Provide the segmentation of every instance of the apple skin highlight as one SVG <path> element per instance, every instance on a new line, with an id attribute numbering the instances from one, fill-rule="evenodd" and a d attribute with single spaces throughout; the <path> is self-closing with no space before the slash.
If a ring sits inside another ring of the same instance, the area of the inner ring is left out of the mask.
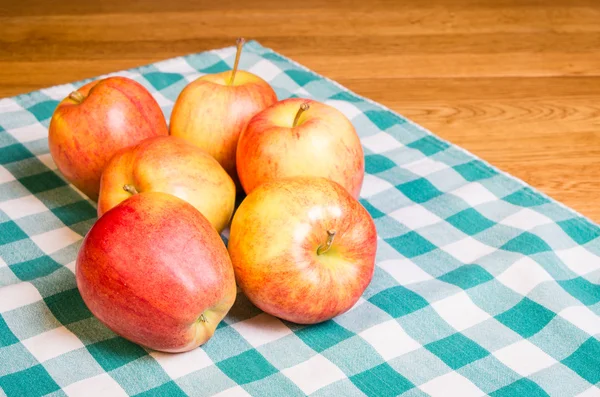
<path id="1" fill-rule="evenodd" d="M 161 136 L 147 139 L 136 145 L 123 150 L 113 157 L 102 174 L 100 194 L 98 205 L 98 215 L 100 216 L 133 194 L 149 191 L 158 191 L 172 194 L 192 204 L 209 220 L 219 233 L 228 225 L 233 213 L 236 195 L 235 183 L 216 160 L 199 148 L 180 138 L 171 136 L 165 137 Z"/>
<path id="2" fill-rule="evenodd" d="M 168 135 L 168 130 L 163 113 L 155 99 L 142 85 L 131 79 L 123 77 L 112 77 L 94 81 L 83 86 L 61 101 L 54 112 L 49 127 L 48 143 L 51 155 L 59 170 L 65 178 L 94 201 L 98 199 L 101 173 L 108 162 L 116 152 L 150 137 Z"/>
<path id="3" fill-rule="evenodd" d="M 347 311 L 357 302 L 373 277 L 377 240 L 375 225 L 365 208 L 340 185 L 325 178 L 313 177 L 296 177 L 264 183 L 248 195 L 236 212 L 232 221 L 228 250 L 234 267 L 237 283 L 250 300 L 258 307 L 269 314 L 295 323 L 308 324 L 323 322 Z M 330 234 L 336 234 L 331 244 L 326 243 Z"/>
<path id="4" fill-rule="evenodd" d="M 271 86 L 264 80 L 255 74 L 245 71 L 237 70 L 244 40 L 238 39 L 235 63 L 232 70 L 214 74 L 207 74 L 197 79 L 186 86 L 179 95 L 172 111 L 170 122 L 170 134 L 183 138 L 204 150 L 216 159 L 240 188 L 236 165 L 236 150 L 239 137 L 250 119 L 259 112 L 277 101 L 277 95 Z"/>
<path id="5" fill-rule="evenodd" d="M 240 137 L 236 154 L 238 174 L 244 191 L 249 194 L 262 183 L 294 176 L 316 176 L 328 178 L 340 184 L 355 198 L 359 197 L 364 177 L 364 154 L 360 140 L 351 122 L 338 110 L 321 102 L 300 98 L 292 98 L 278 102 L 254 116 Z M 308 105 L 308 110 L 300 110 L 303 105 Z"/>
<path id="6" fill-rule="evenodd" d="M 219 235 L 204 216 L 190 204 L 170 194 L 157 192 L 144 192 L 131 197 L 107 212 L 99 219 L 85 237 L 76 261 L 76 281 L 83 300 L 92 313 L 109 328 L 126 339 L 152 349 L 167 352 L 184 352 L 200 346 L 211 338 L 217 326 L 232 306 L 236 298 L 236 286 L 232 265 L 225 246 Z"/>

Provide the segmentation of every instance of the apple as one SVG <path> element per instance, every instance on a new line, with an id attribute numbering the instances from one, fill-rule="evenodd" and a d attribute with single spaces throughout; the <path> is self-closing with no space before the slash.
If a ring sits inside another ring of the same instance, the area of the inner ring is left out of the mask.
<path id="1" fill-rule="evenodd" d="M 79 252 L 76 263 L 76 282 L 85 304 L 98 319 L 117 334 L 133 342 L 152 349 L 167 352 L 184 352 L 198 347 L 211 338 L 217 326 L 232 306 L 236 297 L 236 286 L 232 266 L 225 246 L 219 235 L 204 216 L 190 204 L 170 194 L 159 192 L 144 192 L 131 197 L 104 214 L 87 233 Z"/>
<path id="2" fill-rule="evenodd" d="M 231 226 L 228 250 L 233 264 L 237 282 L 241 289 L 254 304 L 265 312 L 288 321 L 301 324 L 311 324 L 323 322 L 347 311 L 356 303 L 372 279 L 377 245 L 376 226 L 365 208 L 337 183 L 323 177 L 292 177 L 264 183 L 250 193 L 244 200 L 234 215 Z"/>
<path id="3" fill-rule="evenodd" d="M 115 155 L 105 168 L 101 178 L 100 193 L 98 203 L 98 215 L 100 216 L 124 200 L 135 194 L 148 191 L 158 191 L 172 194 L 188 202 L 198 209 L 220 233 L 228 225 L 234 210 L 236 191 L 234 182 L 216 160 L 199 148 L 180 138 L 169 136 L 159 136 L 144 140 L 136 145 L 122 150 Z"/>
<path id="4" fill-rule="evenodd" d="M 236 183 L 238 183 L 236 171 L 236 149 L 239 135 L 249 121 L 254 115 L 277 101 L 276 94 L 268 83 L 261 78 L 249 72 L 237 70 L 244 40 L 238 39 L 236 56 L 232 70 L 220 73 L 204 75 L 186 86 L 181 92 L 174 105 L 170 120 L 170 134 L 186 139 L 207 152 L 216 159 L 229 174 Z"/>
<path id="5" fill-rule="evenodd" d="M 358 198 L 364 178 L 364 158 L 361 143 L 352 124 L 340 111 L 329 105 L 309 99 L 291 98 L 276 103 L 253 117 L 239 139 L 237 151 L 237 170 L 243 188 L 247 194 L 264 182 L 295 176 L 316 176 L 325 177 L 342 185 L 354 198 Z"/>
<path id="6" fill-rule="evenodd" d="M 142 85 L 131 79 L 124 77 L 109 77 L 88 83 L 70 94 L 59 103 L 52 116 L 49 127 L 49 147 L 51 155 L 59 170 L 67 180 L 93 200 L 98 198 L 101 173 L 106 164 L 117 151 L 134 144 L 146 138 L 159 135 L 169 135 L 165 118 L 157 102 Z"/>

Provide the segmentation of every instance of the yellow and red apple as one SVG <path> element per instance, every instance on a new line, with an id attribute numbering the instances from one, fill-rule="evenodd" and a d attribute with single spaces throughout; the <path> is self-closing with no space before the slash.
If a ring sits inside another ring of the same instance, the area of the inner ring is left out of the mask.
<path id="1" fill-rule="evenodd" d="M 159 135 L 168 135 L 168 130 L 164 116 L 157 102 L 142 85 L 131 79 L 124 77 L 110 77 L 86 84 L 61 101 L 53 114 L 49 128 L 49 147 L 51 155 L 59 170 L 67 180 L 93 200 L 98 198 L 101 173 L 109 160 L 119 150 L 134 144 L 146 138 Z"/>
<path id="2" fill-rule="evenodd" d="M 106 167 L 102 175 L 98 209 L 99 216 L 134 194 L 150 191 L 155 191 L 169 193 L 187 201 L 199 210 L 219 232 L 228 225 L 234 210 L 236 191 L 234 183 L 230 177 L 215 159 L 199 148 L 180 138 L 170 136 L 166 137 L 160 136 L 147 139 L 134 146 L 122 150 L 113 157 Z"/>
<path id="3" fill-rule="evenodd" d="M 338 110 L 326 104 L 309 99 L 291 98 L 276 103 L 253 117 L 239 139 L 236 156 L 238 176 L 246 193 L 250 193 L 262 183 L 288 177 L 299 176 L 316 176 L 328 178 L 340 184 L 355 198 L 359 196 L 364 176 L 364 158 L 361 143 L 351 122 Z"/>
<path id="4" fill-rule="evenodd" d="M 238 39 L 238 49 L 233 70 L 220 73 L 204 75 L 186 86 L 179 95 L 174 105 L 170 120 L 170 134 L 187 140 L 204 150 L 214 157 L 229 174 L 236 183 L 238 183 L 236 171 L 236 151 L 238 139 L 240 134 L 250 119 L 259 112 L 277 101 L 276 94 L 268 83 L 255 74 L 237 69 L 243 41 Z"/>
<path id="5" fill-rule="evenodd" d="M 93 314 L 109 328 L 122 337 L 151 349 L 168 352 L 182 352 L 196 348 L 211 338 L 217 326 L 232 306 L 236 297 L 236 286 L 232 266 L 223 241 L 205 217 L 190 204 L 170 194 L 157 192 L 144 192 L 129 198 L 104 214 L 87 233 L 79 252 L 76 264 L 76 281 L 83 300 Z"/>
<path id="6" fill-rule="evenodd" d="M 244 200 L 234 215 L 231 226 L 228 247 L 238 284 L 245 294 L 257 307 L 270 314 L 295 323 L 308 324 L 318 323 L 332 318 L 349 310 L 358 300 L 373 277 L 377 241 L 375 225 L 365 208 L 337 183 L 323 177 L 294 177 L 265 183 L 252 191 Z"/>

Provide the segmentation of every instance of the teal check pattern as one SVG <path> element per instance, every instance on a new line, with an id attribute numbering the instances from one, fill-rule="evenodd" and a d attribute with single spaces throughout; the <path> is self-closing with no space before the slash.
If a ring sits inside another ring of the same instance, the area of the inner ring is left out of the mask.
<path id="1" fill-rule="evenodd" d="M 357 304 L 348 312 L 318 326 L 298 326 L 262 313 L 240 293 L 234 306 L 208 343 L 189 353 L 174 355 L 152 352 L 116 336 L 91 315 L 79 295 L 73 275 L 76 255 L 83 237 L 96 219 L 96 207 L 62 178 L 52 160 L 47 147 L 47 126 L 58 102 L 83 81 L 0 100 L 0 396 L 211 396 L 462 396 L 600 396 L 600 227 L 582 216 L 378 104 L 355 94 L 253 41 L 246 44 L 240 66 L 268 80 L 281 99 L 294 96 L 310 97 L 336 107 L 349 117 L 359 133 L 365 151 L 366 175 L 360 200 L 375 220 L 379 236 L 375 276 Z M 185 85 L 202 74 L 228 70 L 234 61 L 233 47 L 168 60 L 115 74 L 133 78 L 152 91 L 168 119 L 175 99 Z"/>

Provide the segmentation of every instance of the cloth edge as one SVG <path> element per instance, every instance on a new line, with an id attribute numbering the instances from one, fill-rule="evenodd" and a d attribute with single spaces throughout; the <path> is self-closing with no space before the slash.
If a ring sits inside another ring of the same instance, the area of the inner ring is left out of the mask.
<path id="1" fill-rule="evenodd" d="M 528 188 L 563 209 L 588 222 L 593 226 L 600 228 L 600 224 L 592 220 L 592 219 L 519 178 L 499 168 L 461 146 L 439 136 L 428 129 L 382 104 L 371 99 L 358 94 L 338 82 L 320 74 L 292 59 L 278 52 L 271 48 L 264 46 L 255 40 L 248 40 L 245 46 L 250 48 L 255 51 L 269 52 L 280 57 L 285 61 L 290 63 L 315 76 L 337 87 L 359 99 L 369 103 L 402 119 L 415 128 L 459 150 L 472 159 L 480 161 L 484 164 L 503 176 L 515 181 L 524 187 Z M 40 88 L 36 90 L 9 97 L 0 98 L 0 107 L 2 106 L 2 102 L 7 99 L 27 97 L 40 90 L 49 90 L 68 85 L 82 85 L 90 81 L 124 72 L 136 71 L 162 61 L 177 58 L 173 57 L 164 59 L 132 68 L 120 70 L 103 74 L 93 77 L 57 85 Z M 195 53 L 191 53 L 179 56 L 185 58 L 198 55 L 207 52 L 220 51 L 236 47 L 234 46 L 227 46 Z M 589 228 L 590 224 L 585 226 Z"/>

